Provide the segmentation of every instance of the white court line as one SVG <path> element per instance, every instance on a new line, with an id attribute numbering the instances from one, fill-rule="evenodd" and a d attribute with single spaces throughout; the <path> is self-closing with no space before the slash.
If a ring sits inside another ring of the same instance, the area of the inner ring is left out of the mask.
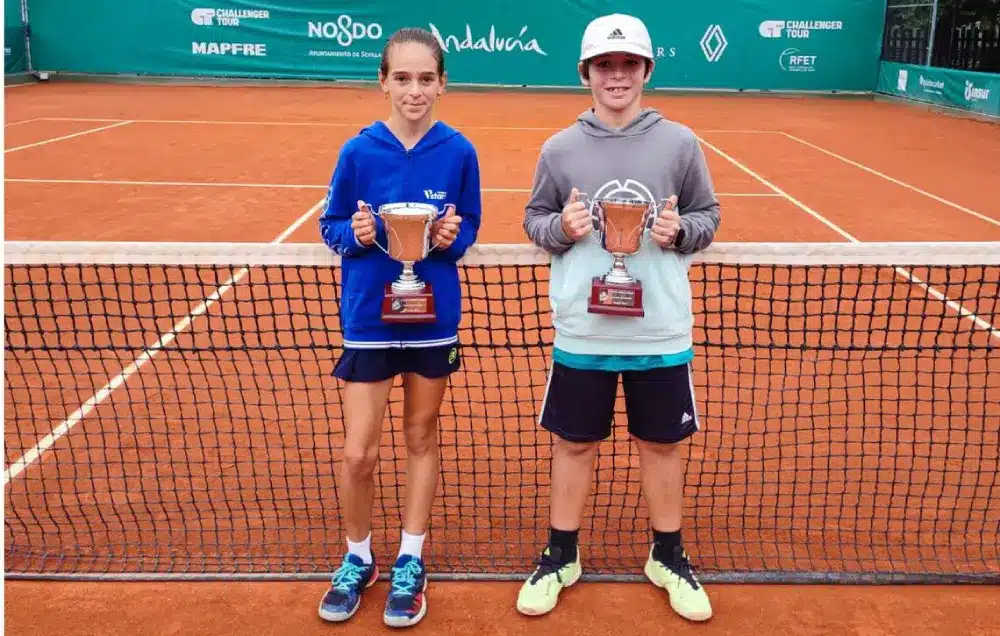
<path id="1" fill-rule="evenodd" d="M 147 347 L 136 359 L 96 392 L 58 426 L 39 441 L 4 471 L 3 482 L 4 486 L 21 473 L 62 437 L 68 433 L 86 416 L 175 339 L 179 334 L 187 329 L 197 317 L 202 315 L 236 284 L 250 272 L 250 267 L 244 267 L 231 277 L 168 331 L 160 335 L 158 341 Z M 271 243 L 281 243 L 300 227 L 325 204 L 325 197 L 310 208 L 276 237 Z"/>
<path id="2" fill-rule="evenodd" d="M 4 150 L 8 153 L 21 150 L 44 145 L 55 142 L 90 134 L 109 129 L 126 125 L 135 122 L 133 120 L 119 121 L 116 123 L 75 133 L 16 147 Z"/>
<path id="3" fill-rule="evenodd" d="M 64 179 L 16 178 L 6 178 L 5 182 L 24 183 L 105 185 L 165 186 L 172 187 L 217 187 L 240 188 L 311 189 L 326 189 L 328 185 L 296 184 L 279 184 L 232 182 L 195 182 L 173 181 L 145 181 L 111 180 Z M 716 196 L 735 197 L 782 197 L 774 193 L 738 193 L 718 192 Z M 482 193 L 531 193 L 531 188 L 482 188 Z"/>
<path id="4" fill-rule="evenodd" d="M 829 228 L 851 242 L 861 242 L 819 213 L 813 210 L 746 166 L 714 145 L 699 137 L 700 141 L 722 157 L 782 197 L 786 198 L 798 207 L 812 216 L 821 222 Z"/>
<path id="5" fill-rule="evenodd" d="M 81 179 L 52 179 L 30 178 L 5 178 L 5 182 L 24 183 L 58 184 L 97 185 L 151 186 L 182 187 L 215 187 L 238 188 L 311 189 L 327 189 L 327 185 L 301 184 L 288 184 L 232 182 L 202 182 L 166 181 L 99 180 Z"/>
<path id="6" fill-rule="evenodd" d="M 371 122 L 360 123 L 344 122 L 300 122 L 278 121 L 230 120 L 142 119 L 132 119 L 133 122 L 148 124 L 208 125 L 229 125 L 309 127 L 343 127 L 359 129 L 371 125 Z M 454 126 L 460 129 L 510 131 L 557 131 L 561 128 L 541 127 L 470 126 L 459 126 Z M 113 122 L 122 120 L 106 118 L 50 117 L 42 118 L 51 121 Z"/>
<path id="7" fill-rule="evenodd" d="M 15 126 L 32 122 L 41 120 L 43 118 L 37 117 L 32 119 L 21 120 L 5 123 L 5 127 L 11 126 Z"/>
<path id="8" fill-rule="evenodd" d="M 918 193 L 938 202 L 966 213 L 996 226 L 1000 226 L 1000 220 L 985 215 L 905 182 L 894 178 L 877 170 L 824 148 L 791 134 L 782 131 L 781 134 L 793 140 L 869 173 L 882 178 L 890 182 Z"/>
<path id="9" fill-rule="evenodd" d="M 371 122 L 358 123 L 344 122 L 300 122 L 278 121 L 230 120 L 143 119 L 131 119 L 134 123 L 157 124 L 205 125 L 244 125 L 267 126 L 312 127 L 344 127 L 360 129 L 369 126 Z M 487 126 L 451 124 L 459 130 L 525 131 L 538 131 L 557 132 L 566 127 L 499 126 Z M 708 129 L 701 132 L 708 133 L 761 134 L 781 134 L 781 131 L 771 130 Z M 110 118 L 54 117 L 38 118 L 49 121 L 113 122 L 122 120 Z"/>
<path id="10" fill-rule="evenodd" d="M 901 276 L 926 291 L 929 295 L 942 302 L 962 317 L 966 318 L 998 340 L 1000 340 L 1000 330 L 991 323 L 979 317 L 961 304 L 950 299 L 944 294 L 918 278 L 905 268 L 901 267 L 894 267 L 895 271 Z M 767 187 L 780 194 L 801 209 L 820 221 L 852 243 L 858 243 L 862 242 L 800 201 L 789 195 L 775 185 L 732 157 L 713 145 L 699 138 L 701 142 L 740 169 Z"/>

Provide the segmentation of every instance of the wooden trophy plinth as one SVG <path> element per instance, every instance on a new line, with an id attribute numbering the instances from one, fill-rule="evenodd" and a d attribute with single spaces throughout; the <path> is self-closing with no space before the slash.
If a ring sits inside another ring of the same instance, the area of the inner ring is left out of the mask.
<path id="1" fill-rule="evenodd" d="M 588 312 L 599 314 L 635 317 L 640 317 L 644 316 L 641 281 L 636 281 L 629 283 L 609 283 L 602 277 L 593 277 L 592 286 L 588 306 Z"/>
<path id="2" fill-rule="evenodd" d="M 392 289 L 392 283 L 386 283 L 382 306 L 382 320 L 391 323 L 423 323 L 434 322 L 436 317 L 432 290 L 430 284 L 425 284 L 422 290 L 411 292 L 397 292 Z"/>

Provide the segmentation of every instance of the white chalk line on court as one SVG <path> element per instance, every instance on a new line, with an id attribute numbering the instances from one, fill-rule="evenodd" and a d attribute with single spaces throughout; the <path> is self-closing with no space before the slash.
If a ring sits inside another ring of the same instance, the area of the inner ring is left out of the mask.
<path id="1" fill-rule="evenodd" d="M 44 140 L 16 147 L 5 149 L 5 153 L 13 152 L 31 148 L 41 146 L 60 141 L 78 137 L 134 123 L 134 120 L 122 120 L 115 123 L 74 133 Z"/>
<path id="2" fill-rule="evenodd" d="M 95 393 L 61 423 L 9 466 L 4 472 L 3 481 L 5 486 L 38 459 L 60 439 L 71 431 L 76 425 L 159 353 L 192 324 L 197 317 L 203 315 L 231 289 L 248 274 L 251 268 L 242 267 L 169 330 L 159 336 L 156 342 L 146 347 L 138 357 Z M 278 235 L 271 243 L 282 243 L 321 208 L 325 202 L 325 198 L 314 205 Z"/>
<path id="3" fill-rule="evenodd" d="M 135 118 L 128 120 L 136 123 L 151 124 L 199 125 L 254 126 L 319 127 L 341 127 L 361 129 L 371 124 L 371 122 L 330 122 L 243 120 L 160 119 L 150 119 Z M 533 132 L 531 131 L 556 132 L 565 127 L 507 126 L 495 126 L 450 124 L 460 130 L 517 131 Z M 704 129 L 701 133 L 724 134 L 783 134 L 779 130 L 739 129 Z M 118 118 L 71 117 L 51 116 L 37 119 L 48 121 L 111 122 L 123 121 Z"/>
<path id="4" fill-rule="evenodd" d="M 15 126 L 33 122 L 41 120 L 41 118 L 37 117 L 23 120 L 19 120 L 5 123 L 5 127 Z"/>
<path id="5" fill-rule="evenodd" d="M 910 184 L 897 179 L 868 166 L 786 132 L 781 132 L 782 135 L 797 142 L 890 182 L 901 187 L 905 188 L 948 206 L 966 213 L 979 219 L 1000 227 L 1000 219 L 993 218 Z"/>
<path id="6" fill-rule="evenodd" d="M 354 122 L 267 121 L 263 120 L 211 120 L 189 119 L 132 119 L 135 123 L 150 124 L 202 125 L 237 126 L 241 125 L 252 126 L 307 127 L 328 127 L 355 128 L 359 130 L 372 124 L 369 122 L 360 123 Z M 455 126 L 461 129 L 511 131 L 556 131 L 560 128 L 519 126 L 515 127 L 497 126 Z M 40 118 L 50 121 L 112 122 L 121 120 L 114 118 L 51 117 Z"/>
<path id="7" fill-rule="evenodd" d="M 114 180 L 92 179 L 62 179 L 40 178 L 5 178 L 5 182 L 20 183 L 86 185 L 146 186 L 175 187 L 207 187 L 240 188 L 287 189 L 327 189 L 328 185 L 310 184 L 278 183 L 228 182 L 157 181 L 145 180 Z"/>
<path id="8" fill-rule="evenodd" d="M 185 187 L 261 188 L 266 189 L 327 189 L 328 185 L 312 184 L 267 183 L 237 182 L 212 182 L 121 180 L 76 179 L 20 178 L 6 178 L 5 182 L 20 183 L 54 184 L 99 185 L 140 186 Z M 767 192 L 763 193 L 721 192 L 717 196 L 731 197 L 764 198 L 781 198 L 778 194 Z M 482 193 L 531 193 L 531 188 L 482 188 Z"/>
<path id="9" fill-rule="evenodd" d="M 702 143 L 762 184 L 776 192 L 807 213 L 852 243 L 861 243 L 861 241 L 819 213 L 812 209 L 748 167 L 712 144 L 700 138 Z M 971 321 L 978 327 L 986 331 L 993 337 L 1000 341 L 1000 330 L 990 322 L 981 318 L 976 314 L 957 302 L 950 299 L 944 294 L 919 278 L 906 268 L 902 267 L 894 267 L 895 271 L 902 277 L 921 288 L 936 300 L 943 302 L 960 316 Z"/>

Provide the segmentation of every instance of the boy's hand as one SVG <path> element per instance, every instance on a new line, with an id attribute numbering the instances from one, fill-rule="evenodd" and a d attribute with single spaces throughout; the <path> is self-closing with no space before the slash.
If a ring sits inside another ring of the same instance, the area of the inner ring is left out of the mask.
<path id="1" fill-rule="evenodd" d="M 593 225 L 590 212 L 582 201 L 579 200 L 579 193 L 578 189 L 574 187 L 571 192 L 569 201 L 563 209 L 561 215 L 562 229 L 569 238 L 575 242 L 589 234 L 593 230 Z"/>
<path id="2" fill-rule="evenodd" d="M 677 198 L 675 194 L 669 198 L 655 220 L 651 230 L 651 238 L 664 249 L 672 246 L 680 228 L 680 217 L 676 210 Z"/>

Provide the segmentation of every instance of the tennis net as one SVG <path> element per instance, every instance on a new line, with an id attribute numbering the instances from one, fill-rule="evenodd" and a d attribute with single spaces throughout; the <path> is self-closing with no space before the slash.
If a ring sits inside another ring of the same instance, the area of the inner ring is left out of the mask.
<path id="1" fill-rule="evenodd" d="M 7 242 L 5 246 L 5 552 L 7 577 L 76 578 L 324 578 L 337 567 L 345 548 L 335 469 L 342 452 L 341 386 L 330 375 L 340 345 L 338 259 L 322 245 Z M 888 244 L 747 244 L 717 244 L 695 257 L 690 272 L 695 303 L 694 379 L 702 429 L 683 449 L 688 460 L 683 538 L 705 581 L 1000 581 L 1000 243 Z M 463 365 L 447 389 L 440 419 L 441 477 L 424 553 L 434 577 L 516 579 L 527 574 L 547 538 L 550 438 L 536 423 L 548 375 L 552 337 L 548 300 L 548 256 L 527 245 L 476 245 L 460 265 L 465 307 L 460 335 Z M 626 434 L 623 402 L 619 400 L 613 437 L 603 444 L 580 538 L 586 575 L 593 579 L 640 579 L 650 540 L 637 455 Z M 373 548 L 386 566 L 398 547 L 406 466 L 399 385 L 391 396 L 376 476 Z"/>

